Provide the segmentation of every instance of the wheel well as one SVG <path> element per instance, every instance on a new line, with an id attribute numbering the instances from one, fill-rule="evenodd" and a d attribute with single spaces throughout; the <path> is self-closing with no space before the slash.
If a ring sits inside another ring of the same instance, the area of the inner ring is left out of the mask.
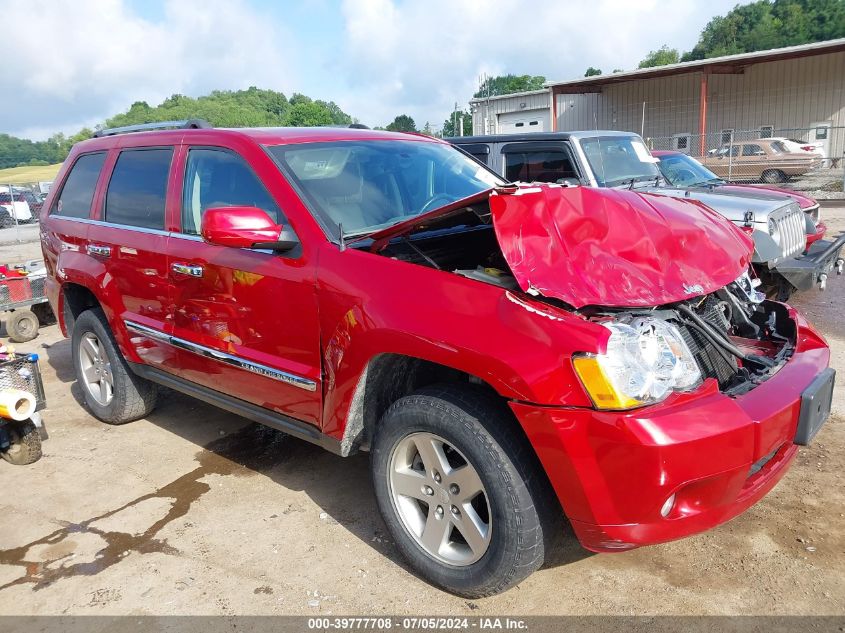
<path id="1" fill-rule="evenodd" d="M 64 296 L 63 309 L 65 326 L 68 333 L 72 331 L 76 319 L 85 311 L 92 308 L 100 307 L 100 304 L 93 292 L 83 286 L 72 283 L 67 283 L 63 285 L 62 291 Z"/>
<path id="2" fill-rule="evenodd" d="M 360 448 L 366 448 L 369 444 L 375 426 L 393 402 L 428 385 L 448 383 L 462 383 L 480 385 L 490 391 L 491 395 L 499 397 L 495 390 L 482 379 L 462 371 L 436 363 L 413 357 L 397 354 L 381 354 L 369 362 L 358 382 L 348 414 L 342 444 L 342 454 L 349 454 Z"/>

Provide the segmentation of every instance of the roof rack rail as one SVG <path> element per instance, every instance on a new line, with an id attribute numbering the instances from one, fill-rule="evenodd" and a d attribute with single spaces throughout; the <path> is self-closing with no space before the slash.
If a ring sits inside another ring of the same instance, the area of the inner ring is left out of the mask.
<path id="1" fill-rule="evenodd" d="M 186 120 L 181 120 L 158 122 L 125 126 L 99 130 L 94 133 L 93 138 L 97 138 L 128 133 L 167 129 L 208 129 L 213 127 L 206 120 L 200 119 L 190 119 Z"/>

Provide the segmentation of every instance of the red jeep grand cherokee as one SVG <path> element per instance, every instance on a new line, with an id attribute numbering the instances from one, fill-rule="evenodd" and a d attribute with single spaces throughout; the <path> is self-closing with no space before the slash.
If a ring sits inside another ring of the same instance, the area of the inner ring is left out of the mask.
<path id="1" fill-rule="evenodd" d="M 419 136 L 355 129 L 206 129 L 191 121 L 178 130 L 143 131 L 150 126 L 107 131 L 74 147 L 42 212 L 43 248 L 49 272 L 49 295 L 64 332 L 71 336 L 76 375 L 92 413 L 113 425 L 145 417 L 155 406 L 157 385 L 164 385 L 344 455 L 369 449 L 377 503 L 399 550 L 425 579 L 462 596 L 485 596 L 509 588 L 539 568 L 565 513 L 584 547 L 599 552 L 624 550 L 704 531 L 739 514 L 772 488 L 828 415 L 834 378 L 825 341 L 792 307 L 763 299 L 747 272 L 753 246 L 748 237 L 699 202 L 634 192 L 553 185 L 513 187 L 445 142 Z"/>

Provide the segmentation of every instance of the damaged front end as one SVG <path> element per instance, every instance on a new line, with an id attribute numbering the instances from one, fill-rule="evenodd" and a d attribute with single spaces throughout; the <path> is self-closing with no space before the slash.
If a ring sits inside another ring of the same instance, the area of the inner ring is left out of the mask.
<path id="1" fill-rule="evenodd" d="M 575 355 L 573 364 L 588 394 L 598 409 L 623 410 L 660 402 L 674 392 L 692 391 L 708 380 L 716 381 L 720 392 L 733 396 L 744 394 L 776 374 L 794 353 L 796 336 L 795 324 L 784 305 L 765 300 L 762 294 L 756 291 L 749 276 L 745 273 L 735 281 L 707 295 L 650 309 L 617 309 L 595 308 L 582 311 L 584 316 L 608 329 L 610 333 L 603 353 Z"/>
<path id="2" fill-rule="evenodd" d="M 724 394 L 741 395 L 775 374 L 794 353 L 797 329 L 785 305 L 768 301 L 748 274 L 754 248 L 752 239 L 725 219 L 699 202 L 627 191 L 545 185 L 487 191 L 446 206 L 405 224 L 371 236 L 370 250 L 389 257 L 446 271 L 499 287 L 511 293 L 525 292 L 525 301 L 553 306 L 606 328 L 607 337 L 597 342 L 597 351 L 573 355 L 573 367 L 597 409 L 624 410 L 659 402 L 674 392 L 692 391 L 711 379 Z"/>

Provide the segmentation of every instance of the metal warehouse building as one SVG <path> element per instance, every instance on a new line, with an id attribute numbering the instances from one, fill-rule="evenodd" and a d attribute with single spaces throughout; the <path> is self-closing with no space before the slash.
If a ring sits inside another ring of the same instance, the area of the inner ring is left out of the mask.
<path id="1" fill-rule="evenodd" d="M 474 134 L 560 130 L 615 129 L 640 132 L 655 149 L 674 149 L 700 156 L 709 150 L 731 141 L 770 137 L 785 137 L 818 144 L 828 159 L 841 158 L 845 149 L 845 39 L 829 41 L 564 81 L 548 83 L 545 90 L 471 101 Z"/>

